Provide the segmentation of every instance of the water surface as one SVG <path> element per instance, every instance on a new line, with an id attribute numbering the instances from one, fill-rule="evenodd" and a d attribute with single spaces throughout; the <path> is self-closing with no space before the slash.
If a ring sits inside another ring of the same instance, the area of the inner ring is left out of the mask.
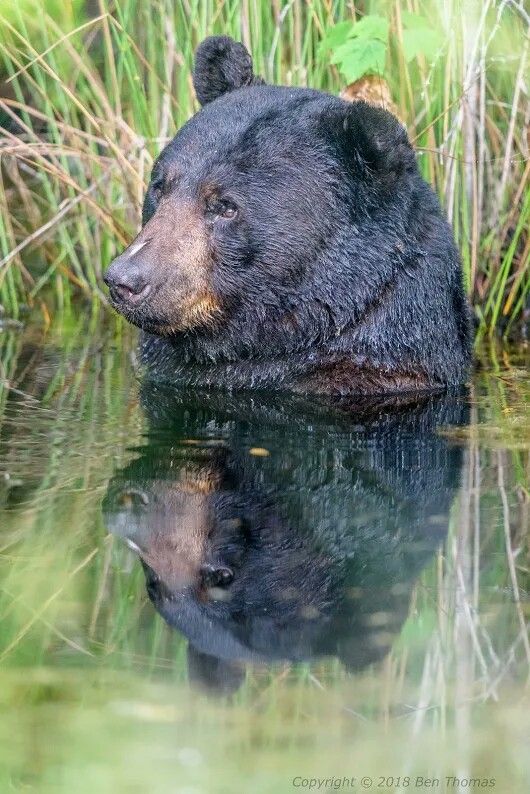
<path id="1" fill-rule="evenodd" d="M 484 349 L 469 393 L 409 401 L 374 401 L 335 408 L 291 396 L 178 391 L 141 383 L 134 371 L 134 337 L 78 323 L 43 333 L 31 330 L 1 334 L 0 546 L 0 791 L 77 792 L 270 792 L 349 789 L 526 792 L 530 778 L 528 683 L 530 669 L 529 618 L 528 482 L 530 439 L 528 363 L 525 350 Z"/>

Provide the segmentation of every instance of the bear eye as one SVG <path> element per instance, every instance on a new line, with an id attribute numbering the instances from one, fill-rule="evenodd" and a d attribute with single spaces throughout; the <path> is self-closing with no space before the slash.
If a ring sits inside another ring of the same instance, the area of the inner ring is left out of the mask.
<path id="1" fill-rule="evenodd" d="M 221 201 L 221 205 L 219 215 L 222 217 L 228 219 L 234 218 L 237 214 L 238 210 L 237 206 L 232 202 L 228 200 Z"/>
<path id="2" fill-rule="evenodd" d="M 238 214 L 238 208 L 236 204 L 230 200 L 226 199 L 212 198 L 207 202 L 207 212 L 214 216 L 228 220 L 232 219 Z"/>

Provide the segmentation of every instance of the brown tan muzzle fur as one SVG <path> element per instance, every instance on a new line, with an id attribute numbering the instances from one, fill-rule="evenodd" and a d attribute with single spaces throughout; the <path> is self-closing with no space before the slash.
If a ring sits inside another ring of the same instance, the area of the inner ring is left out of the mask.
<path id="1" fill-rule="evenodd" d="M 206 224 L 194 203 L 168 196 L 161 201 L 154 215 L 143 227 L 138 235 L 125 251 L 112 262 L 105 275 L 113 306 L 131 322 L 153 333 L 169 334 L 213 323 L 221 314 L 221 307 L 213 289 L 212 279 L 213 259 L 209 245 Z"/>

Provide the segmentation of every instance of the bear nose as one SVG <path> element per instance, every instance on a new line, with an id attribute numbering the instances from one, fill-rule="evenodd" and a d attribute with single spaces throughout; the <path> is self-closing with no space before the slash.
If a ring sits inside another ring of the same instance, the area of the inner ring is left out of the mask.
<path id="1" fill-rule="evenodd" d="M 137 304 L 149 294 L 151 287 L 146 281 L 138 266 L 133 264 L 129 261 L 124 261 L 124 257 L 120 256 L 111 263 L 104 277 L 104 281 L 109 288 L 112 299 L 119 302 L 124 302 L 132 304 Z"/>

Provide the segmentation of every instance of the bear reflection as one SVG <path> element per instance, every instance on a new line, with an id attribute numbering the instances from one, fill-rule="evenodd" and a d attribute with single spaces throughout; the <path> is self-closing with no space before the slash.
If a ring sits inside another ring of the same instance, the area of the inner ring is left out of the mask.
<path id="1" fill-rule="evenodd" d="M 340 412 L 290 399 L 275 400 L 254 396 L 171 394 L 150 387 L 143 396 L 151 427 L 137 458 L 112 479 L 103 507 L 109 531 L 126 539 L 143 562 L 149 598 L 166 621 L 187 636 L 190 676 L 208 687 L 227 690 L 237 687 L 245 662 L 310 659 L 334 654 L 352 671 L 384 657 L 408 613 L 410 592 L 422 568 L 431 560 L 447 530 L 449 509 L 459 481 L 462 452 L 436 431 L 439 426 L 463 424 L 467 415 L 463 401 L 453 397 L 427 397 L 412 404 L 374 403 Z"/>

